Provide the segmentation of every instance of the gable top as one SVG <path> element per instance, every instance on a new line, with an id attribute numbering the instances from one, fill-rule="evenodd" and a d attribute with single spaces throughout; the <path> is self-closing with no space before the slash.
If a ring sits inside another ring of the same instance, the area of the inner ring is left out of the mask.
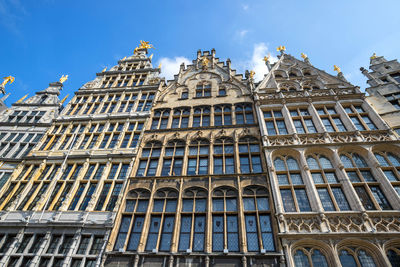
<path id="1" fill-rule="evenodd" d="M 261 82 L 260 82 L 256 88 L 256 92 L 266 89 L 267 90 L 273 89 L 274 90 L 279 91 L 281 86 L 289 87 L 292 83 L 295 90 L 302 90 L 302 86 L 309 86 L 311 90 L 313 86 L 319 89 L 342 88 L 355 87 L 346 80 L 341 72 L 336 76 L 330 74 L 313 66 L 308 59 L 300 60 L 289 54 L 282 53 L 279 57 L 278 55 L 279 60 L 271 66 L 271 69 Z"/>
<path id="2" fill-rule="evenodd" d="M 215 55 L 216 53 L 214 48 L 210 51 L 204 51 L 198 50 L 196 59 L 192 60 L 192 64 L 186 66 L 183 62 L 180 66 L 179 73 L 175 75 L 173 80 L 168 80 L 169 86 L 171 83 L 184 84 L 187 79 L 198 73 L 213 73 L 222 77 L 222 81 L 227 81 L 239 83 L 243 82 L 243 74 L 237 74 L 235 70 L 231 68 L 231 62 L 229 58 L 224 62 L 219 60 Z"/>
<path id="3" fill-rule="evenodd" d="M 11 105 L 15 106 L 47 106 L 51 105 L 55 106 L 59 106 L 60 104 L 59 96 L 61 91 L 63 87 L 63 84 L 59 82 L 53 82 L 55 83 L 50 83 L 48 87 L 46 89 L 36 92 L 34 96 L 28 98 L 28 99 L 22 101 L 18 101 L 15 103 Z"/>

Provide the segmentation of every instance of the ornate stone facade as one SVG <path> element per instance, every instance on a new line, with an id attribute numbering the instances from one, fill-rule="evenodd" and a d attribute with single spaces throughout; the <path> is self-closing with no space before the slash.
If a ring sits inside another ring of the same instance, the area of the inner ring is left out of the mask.
<path id="1" fill-rule="evenodd" d="M 124 198 L 108 248 L 109 252 L 105 266 L 268 266 L 279 266 L 283 256 L 281 248 L 274 236 L 277 229 L 265 165 L 260 146 L 261 141 L 250 88 L 250 79 L 244 79 L 231 68 L 229 59 L 225 62 L 220 62 L 213 51 L 197 52 L 197 57 L 190 66 L 181 65 L 180 71 L 175 78 L 162 88 L 157 98 L 149 121 L 146 125 L 143 139 Z"/>
<path id="2" fill-rule="evenodd" d="M 288 266 L 391 266 L 399 263 L 400 229 L 399 211 L 400 205 L 400 174 L 399 141 L 388 126 L 366 100 L 359 88 L 352 85 L 345 80 L 341 72 L 336 78 L 312 66 L 308 58 L 301 61 L 283 52 L 268 74 L 255 90 L 256 109 L 258 116 L 274 199 L 279 228 L 278 236 L 284 248 Z"/>
<path id="3" fill-rule="evenodd" d="M 138 49 L 134 55 L 119 61 L 117 66 L 97 74 L 97 78 L 80 88 L 67 106 L 50 126 L 42 139 L 17 168 L 1 190 L 0 203 L 0 244 L 1 266 L 100 266 L 104 252 L 124 190 L 127 185 L 127 178 L 131 170 L 142 134 L 144 124 L 149 116 L 154 97 L 161 86 L 161 81 L 158 77 L 159 69 L 154 69 L 145 49 Z M 30 103 L 35 99 L 28 99 L 26 103 Z"/>

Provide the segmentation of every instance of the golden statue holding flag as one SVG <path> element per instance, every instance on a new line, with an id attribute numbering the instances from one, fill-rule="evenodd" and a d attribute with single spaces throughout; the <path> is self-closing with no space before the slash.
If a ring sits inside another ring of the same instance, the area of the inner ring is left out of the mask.
<path id="1" fill-rule="evenodd" d="M 3 78 L 3 82 L 0 85 L 0 92 L 4 94 L 5 94 L 5 87 L 7 83 L 11 83 L 10 84 L 14 82 L 15 78 L 11 76 L 8 76 Z"/>

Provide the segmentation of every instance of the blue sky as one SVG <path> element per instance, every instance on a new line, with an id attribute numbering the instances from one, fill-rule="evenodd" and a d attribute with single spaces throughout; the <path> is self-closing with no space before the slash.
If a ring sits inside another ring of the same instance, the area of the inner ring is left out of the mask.
<path id="1" fill-rule="evenodd" d="M 306 53 L 315 66 L 333 74 L 333 64 L 339 65 L 348 80 L 364 89 L 367 82 L 358 69 L 362 66 L 368 67 L 370 57 L 373 52 L 391 59 L 400 57 L 400 26 L 400 1 L 339 1 L 270 1 L 264 0 L 240 1 L 236 0 L 192 1 L 187 0 L 169 1 L 125 1 L 25 0 L 0 0 L 0 77 L 12 75 L 17 79 L 5 89 L 12 94 L 6 102 L 11 103 L 28 93 L 32 95 L 35 91 L 44 89 L 51 82 L 56 81 L 64 74 L 69 74 L 69 79 L 64 85 L 62 96 L 75 91 L 86 82 L 95 79 L 95 72 L 100 72 L 105 66 L 110 67 L 116 64 L 117 60 L 130 55 L 141 40 L 148 40 L 155 46 L 153 64 L 163 63 L 163 72 L 170 79 L 180 62 L 194 59 L 197 49 L 208 50 L 215 48 L 219 59 L 231 58 L 232 66 L 243 73 L 245 69 L 255 69 L 257 78 L 262 77 L 262 57 L 269 52 L 274 56 L 278 45 L 285 45 L 288 53 L 300 58 L 300 52 Z"/>

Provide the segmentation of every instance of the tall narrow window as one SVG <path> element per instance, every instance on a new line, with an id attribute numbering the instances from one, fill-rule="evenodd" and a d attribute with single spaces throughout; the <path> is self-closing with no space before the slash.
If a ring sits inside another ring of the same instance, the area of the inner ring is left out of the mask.
<path id="1" fill-rule="evenodd" d="M 161 175 L 164 176 L 170 176 L 181 175 L 182 171 L 184 153 L 185 149 L 185 142 L 181 140 L 171 140 L 173 141 L 169 141 L 165 149 L 165 155 L 163 159 L 163 166 Z"/>
<path id="2" fill-rule="evenodd" d="M 307 162 L 319 196 L 323 207 L 325 211 L 335 211 L 339 210 L 346 211 L 350 210 L 350 207 L 342 189 L 342 187 L 336 175 L 335 170 L 330 160 L 326 157 L 322 155 L 315 154 L 307 157 Z"/>
<path id="3" fill-rule="evenodd" d="M 143 148 L 136 176 L 155 176 L 156 174 L 157 169 L 161 150 L 161 143 L 159 142 L 148 142 L 144 148 Z"/>
<path id="4" fill-rule="evenodd" d="M 342 121 L 338 113 L 337 113 L 335 108 L 333 107 L 321 106 L 323 107 L 320 107 L 316 108 L 318 113 L 319 114 L 322 121 L 327 132 L 340 132 L 347 131 L 347 130 Z"/>
<path id="5" fill-rule="evenodd" d="M 344 107 L 344 108 L 346 112 L 357 129 L 357 130 L 361 131 L 368 130 L 376 130 L 378 129 L 374 123 L 371 120 L 367 112 L 363 109 L 361 105 L 349 105 L 351 106 Z"/>
<path id="6" fill-rule="evenodd" d="M 154 200 L 153 207 L 147 241 L 146 246 L 146 251 L 151 251 L 157 249 L 160 251 L 169 251 L 171 246 L 172 234 L 174 229 L 175 221 L 175 215 L 177 202 L 177 198 L 178 194 L 176 191 L 167 189 L 161 189 L 156 192 Z"/>
<path id="7" fill-rule="evenodd" d="M 214 125 L 217 126 L 228 125 L 232 125 L 232 114 L 231 112 L 232 110 L 230 105 L 221 105 L 219 106 L 215 106 L 214 109 Z"/>
<path id="8" fill-rule="evenodd" d="M 235 107 L 236 124 L 252 124 L 254 123 L 254 119 L 253 112 L 252 104 L 248 103 L 243 103 L 245 104 L 236 104 Z"/>
<path id="9" fill-rule="evenodd" d="M 234 143 L 232 138 L 220 138 L 216 140 L 215 141 L 213 146 L 214 150 L 213 156 L 214 160 L 214 174 L 231 174 L 235 173 L 234 154 Z"/>
<path id="10" fill-rule="evenodd" d="M 271 110 L 269 111 L 265 111 L 263 112 L 267 130 L 269 136 L 270 135 L 277 135 L 288 134 L 288 133 L 282 113 L 280 110 Z"/>
<path id="11" fill-rule="evenodd" d="M 365 209 L 368 210 L 374 210 L 378 209 L 387 210 L 391 210 L 392 208 L 380 187 L 380 184 L 376 180 L 372 173 L 370 168 L 362 156 L 354 152 L 352 153 L 343 153 L 340 158 L 345 168 L 346 173 L 356 192 Z"/>
<path id="12" fill-rule="evenodd" d="M 173 112 L 172 128 L 187 128 L 188 126 L 190 111 L 190 109 L 188 108 L 175 108 Z"/>
<path id="13" fill-rule="evenodd" d="M 370 267 L 375 267 L 377 266 L 374 259 L 369 252 L 361 248 L 349 247 L 344 247 L 346 248 L 342 248 L 339 252 L 339 258 L 342 266 L 357 267 L 365 267 L 363 266 Z"/>
<path id="14" fill-rule="evenodd" d="M 212 214 L 212 251 L 217 252 L 223 251 L 226 249 L 230 252 L 239 252 L 238 218 L 237 211 L 237 192 L 233 189 L 225 187 L 215 189 L 213 193 L 212 206 L 213 207 Z"/>
<path id="15" fill-rule="evenodd" d="M 290 156 L 285 156 L 283 157 L 278 157 L 274 160 L 274 164 L 277 178 L 280 190 L 282 200 L 285 212 L 304 212 L 311 211 L 310 204 L 307 195 L 306 190 L 297 160 Z"/>
<path id="16" fill-rule="evenodd" d="M 154 115 L 152 119 L 151 129 L 166 129 L 168 123 L 170 111 L 171 110 L 167 109 L 165 110 L 155 110 Z"/>
<path id="17" fill-rule="evenodd" d="M 241 173 L 261 173 L 262 171 L 261 163 L 260 148 L 258 140 L 255 137 L 247 136 L 239 139 L 239 149 L 240 165 L 240 169 Z"/>
<path id="18" fill-rule="evenodd" d="M 207 198 L 207 191 L 203 189 L 199 188 L 190 188 L 184 191 L 184 196 L 182 202 L 181 226 L 180 230 L 179 243 L 178 250 L 185 252 L 189 250 L 196 252 L 204 251 L 206 222 Z"/>
<path id="19" fill-rule="evenodd" d="M 388 180 L 390 181 L 392 185 L 395 189 L 399 188 L 400 184 L 400 158 L 392 153 L 390 152 L 378 151 L 380 152 L 375 152 L 375 156 L 379 163 L 380 167 Z M 396 190 L 399 195 L 400 195 L 400 190 Z"/>
<path id="20" fill-rule="evenodd" d="M 210 107 L 195 107 L 194 110 L 193 119 L 193 123 L 192 127 L 205 127 L 210 126 Z"/>
<path id="21" fill-rule="evenodd" d="M 188 164 L 187 171 L 187 175 L 195 175 L 206 174 L 208 173 L 209 151 L 209 141 L 206 139 L 196 139 L 191 142 L 189 149 Z"/>
<path id="22" fill-rule="evenodd" d="M 243 201 L 246 231 L 247 243 L 247 247 L 248 251 L 259 251 L 263 249 L 267 251 L 275 251 L 274 241 L 271 224 L 271 214 L 269 204 L 268 192 L 266 188 L 255 186 L 249 186 L 244 189 L 243 196 Z"/>
<path id="23" fill-rule="evenodd" d="M 115 244 L 114 250 L 118 250 L 124 247 L 127 237 L 127 233 L 130 228 L 131 230 L 130 235 L 128 239 L 126 250 L 131 251 L 136 251 L 138 247 L 143 228 L 144 220 L 148 205 L 150 196 L 150 192 L 146 190 L 142 189 L 136 189 L 129 191 L 126 199 L 125 206 L 119 232 Z M 131 225 L 130 225 L 132 221 L 134 223 Z"/>
<path id="24" fill-rule="evenodd" d="M 316 133 L 317 131 L 315 127 L 311 116 L 307 108 L 295 108 L 297 109 L 292 109 L 290 110 L 290 114 L 292 118 L 297 133 L 301 134 L 308 133 Z"/>

